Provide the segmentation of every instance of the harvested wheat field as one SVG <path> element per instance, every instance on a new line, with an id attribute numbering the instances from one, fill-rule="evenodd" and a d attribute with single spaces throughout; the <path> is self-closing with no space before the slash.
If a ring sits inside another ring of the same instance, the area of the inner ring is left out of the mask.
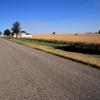
<path id="1" fill-rule="evenodd" d="M 100 35 L 98 35 L 92 34 L 94 35 L 86 34 L 80 34 L 76 35 L 72 34 L 55 34 L 57 35 L 49 34 L 33 34 L 32 37 L 34 39 L 45 39 L 49 40 L 47 39 L 57 40 L 69 42 L 79 42 L 92 43 L 100 43 Z"/>

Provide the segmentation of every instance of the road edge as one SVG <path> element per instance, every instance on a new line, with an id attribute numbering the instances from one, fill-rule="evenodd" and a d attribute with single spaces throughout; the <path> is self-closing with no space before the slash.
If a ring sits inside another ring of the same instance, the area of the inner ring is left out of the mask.
<path id="1" fill-rule="evenodd" d="M 53 53 L 49 51 L 44 50 L 37 47 L 32 47 L 34 46 L 27 45 L 23 43 L 19 43 L 15 41 L 7 39 L 5 39 L 13 42 L 14 42 L 18 44 L 20 44 L 31 48 L 45 52 L 52 54 L 56 56 L 60 57 L 74 61 L 82 64 L 87 65 L 91 67 L 93 67 L 99 69 L 100 69 L 100 66 L 93 64 L 80 60 L 79 60 L 72 58 L 60 55 L 60 54 Z"/>

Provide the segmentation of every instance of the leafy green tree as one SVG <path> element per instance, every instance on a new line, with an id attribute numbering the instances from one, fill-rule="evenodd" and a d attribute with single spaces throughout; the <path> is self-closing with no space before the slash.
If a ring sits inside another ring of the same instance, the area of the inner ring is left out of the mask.
<path id="1" fill-rule="evenodd" d="M 15 22 L 13 25 L 12 29 L 11 29 L 13 34 L 14 32 L 16 34 L 16 38 L 17 38 L 19 33 L 21 29 L 20 24 L 20 22 Z"/>
<path id="2" fill-rule="evenodd" d="M 8 37 L 9 36 L 11 35 L 11 31 L 8 29 L 7 28 L 4 32 L 4 35 Z"/>

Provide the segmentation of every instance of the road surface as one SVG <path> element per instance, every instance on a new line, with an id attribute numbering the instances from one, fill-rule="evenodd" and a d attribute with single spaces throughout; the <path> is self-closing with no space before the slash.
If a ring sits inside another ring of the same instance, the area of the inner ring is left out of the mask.
<path id="1" fill-rule="evenodd" d="M 18 44 L 12 42 L 1 38 L 0 41 L 0 100 L 100 100 L 100 70 L 95 68 L 93 68 L 87 65 L 84 65 L 80 63 L 74 62 L 70 60 L 58 57 L 54 55 L 41 51 L 37 50 Z"/>

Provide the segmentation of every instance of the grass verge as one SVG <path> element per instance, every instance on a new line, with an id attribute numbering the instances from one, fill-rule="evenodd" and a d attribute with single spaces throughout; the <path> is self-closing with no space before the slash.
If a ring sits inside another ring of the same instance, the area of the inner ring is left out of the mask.
<path id="1" fill-rule="evenodd" d="M 49 53 L 54 54 L 58 56 L 66 58 L 79 62 L 93 66 L 97 68 L 100 68 L 100 55 L 96 55 L 94 56 L 90 54 L 86 54 L 75 52 L 65 51 L 58 49 L 54 48 L 55 44 L 42 42 L 40 41 L 34 41 L 30 39 L 22 39 L 10 38 L 9 40 L 13 41 L 14 42 L 28 46 L 32 48 L 34 48 L 40 50 L 45 51 Z"/>

